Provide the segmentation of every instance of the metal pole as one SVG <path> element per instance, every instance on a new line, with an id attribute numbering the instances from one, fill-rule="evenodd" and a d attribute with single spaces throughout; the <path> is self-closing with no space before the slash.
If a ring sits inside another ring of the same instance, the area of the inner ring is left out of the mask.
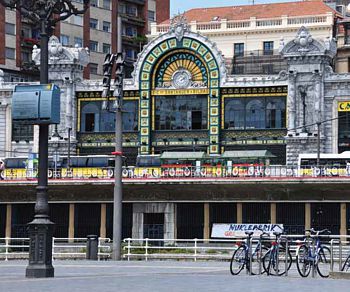
<path id="1" fill-rule="evenodd" d="M 317 124 L 317 164 L 318 168 L 320 164 L 320 127 L 321 123 L 319 121 Z"/>
<path id="2" fill-rule="evenodd" d="M 114 217 L 113 232 L 113 260 L 121 260 L 121 251 L 122 229 L 122 155 L 115 155 L 115 174 L 114 197 L 114 208 L 113 213 Z M 122 111 L 121 107 L 122 101 L 121 97 L 118 103 L 116 110 L 115 123 L 115 151 L 117 152 L 122 153 Z M 118 16 L 118 52 L 122 52 L 122 27 L 121 18 L 122 17 Z"/>
<path id="3" fill-rule="evenodd" d="M 70 150 L 71 146 L 71 132 L 72 128 L 68 128 L 68 160 L 67 162 L 68 166 L 67 164 L 68 169 L 70 169 L 71 161 L 71 148 Z"/>
<path id="4" fill-rule="evenodd" d="M 48 136 L 49 124 L 41 124 L 39 127 L 39 164 L 38 185 L 36 189 L 37 193 L 36 199 L 34 220 L 28 224 L 29 235 L 30 239 L 29 264 L 26 270 L 26 277 L 32 278 L 53 277 L 54 275 L 54 269 L 52 265 L 52 246 L 53 224 L 49 219 L 49 213 L 48 196 L 47 192 L 48 188 Z M 41 26 L 41 36 L 40 45 L 41 49 L 40 70 L 40 84 L 48 84 L 48 26 L 44 6 L 40 12 Z"/>

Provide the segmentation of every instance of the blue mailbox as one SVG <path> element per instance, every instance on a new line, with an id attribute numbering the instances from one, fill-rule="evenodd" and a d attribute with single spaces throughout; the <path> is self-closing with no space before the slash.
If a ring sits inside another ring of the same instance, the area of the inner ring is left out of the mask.
<path id="1" fill-rule="evenodd" d="M 23 121 L 32 124 L 60 124 L 60 88 L 53 84 L 42 84 L 40 85 L 34 85 L 16 86 L 12 98 L 12 119 L 16 121 Z"/>

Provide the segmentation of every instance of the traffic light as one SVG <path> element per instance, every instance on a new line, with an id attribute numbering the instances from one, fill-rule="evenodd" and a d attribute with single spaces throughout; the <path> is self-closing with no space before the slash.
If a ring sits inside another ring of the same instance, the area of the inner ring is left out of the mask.
<path id="1" fill-rule="evenodd" d="M 110 89 L 112 74 L 113 67 L 115 59 L 115 55 L 113 54 L 106 54 L 103 66 L 103 73 L 104 77 L 103 78 L 103 85 L 102 98 L 103 98 L 107 99 L 102 103 L 102 109 L 107 110 L 109 109 L 109 103 Z"/>
<path id="2" fill-rule="evenodd" d="M 109 95 L 110 86 L 111 82 L 112 71 L 115 58 L 115 55 L 113 54 L 108 54 L 105 56 L 105 60 L 103 66 L 103 76 L 104 74 L 103 81 L 103 90 L 102 97 L 107 98 Z"/>
<path id="3" fill-rule="evenodd" d="M 125 63 L 124 58 L 124 54 L 122 53 L 117 53 L 115 57 L 116 66 L 115 75 L 115 80 L 114 84 L 116 88 L 121 88 L 123 87 L 124 71 L 124 67 Z M 114 96 L 116 96 L 115 94 Z M 119 91 L 118 92 L 119 94 Z"/>
<path id="4" fill-rule="evenodd" d="M 115 75 L 114 85 L 115 87 L 113 95 L 116 99 L 115 103 L 113 107 L 115 109 L 120 109 L 121 105 L 121 101 L 123 94 L 123 86 L 124 72 L 124 68 L 125 62 L 123 53 L 117 53 L 115 57 L 116 66 Z"/>

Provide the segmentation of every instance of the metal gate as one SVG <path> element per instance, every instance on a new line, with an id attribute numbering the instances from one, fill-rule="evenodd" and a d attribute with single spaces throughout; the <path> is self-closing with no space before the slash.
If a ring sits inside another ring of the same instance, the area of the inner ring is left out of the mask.
<path id="1" fill-rule="evenodd" d="M 156 239 L 164 239 L 164 213 L 144 213 L 143 235 L 143 238 Z M 152 246 L 153 245 L 155 244 L 151 242 Z"/>

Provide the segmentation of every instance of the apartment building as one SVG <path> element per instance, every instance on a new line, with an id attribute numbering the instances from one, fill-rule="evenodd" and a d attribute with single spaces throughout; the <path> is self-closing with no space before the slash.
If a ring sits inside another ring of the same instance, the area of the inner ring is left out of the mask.
<path id="1" fill-rule="evenodd" d="M 147 40 L 145 36 L 150 30 L 150 22 L 163 21 L 169 18 L 170 8 L 170 0 L 91 0 L 87 12 L 83 15 L 73 16 L 57 25 L 54 34 L 59 37 L 64 46 L 73 46 L 77 45 L 90 48 L 91 62 L 84 72 L 84 78 L 89 79 L 101 78 L 102 72 L 102 66 L 105 54 L 111 52 L 117 52 L 117 15 L 120 14 L 122 18 L 123 49 L 127 58 L 127 76 L 133 69 L 132 65 L 136 60 L 138 54 Z M 20 16 L 19 12 L 5 8 L 0 5 L 0 41 L 0 47 L 0 67 L 5 73 L 5 81 L 30 81 L 38 79 L 39 73 L 31 64 L 31 54 L 33 45 L 39 45 L 40 32 Z M 83 0 L 77 0 L 73 4 L 82 9 Z"/>
<path id="2" fill-rule="evenodd" d="M 286 63 L 279 55 L 279 47 L 293 38 L 302 25 L 307 27 L 315 38 L 323 39 L 335 37 L 334 26 L 337 15 L 335 10 L 322 1 L 309 1 L 278 3 L 208 8 L 197 8 L 186 11 L 184 15 L 192 32 L 197 32 L 207 37 L 215 43 L 224 56 L 228 72 L 234 74 L 276 74 L 286 67 Z M 170 19 L 160 24 L 152 24 L 150 39 L 152 39 L 169 30 Z"/>

